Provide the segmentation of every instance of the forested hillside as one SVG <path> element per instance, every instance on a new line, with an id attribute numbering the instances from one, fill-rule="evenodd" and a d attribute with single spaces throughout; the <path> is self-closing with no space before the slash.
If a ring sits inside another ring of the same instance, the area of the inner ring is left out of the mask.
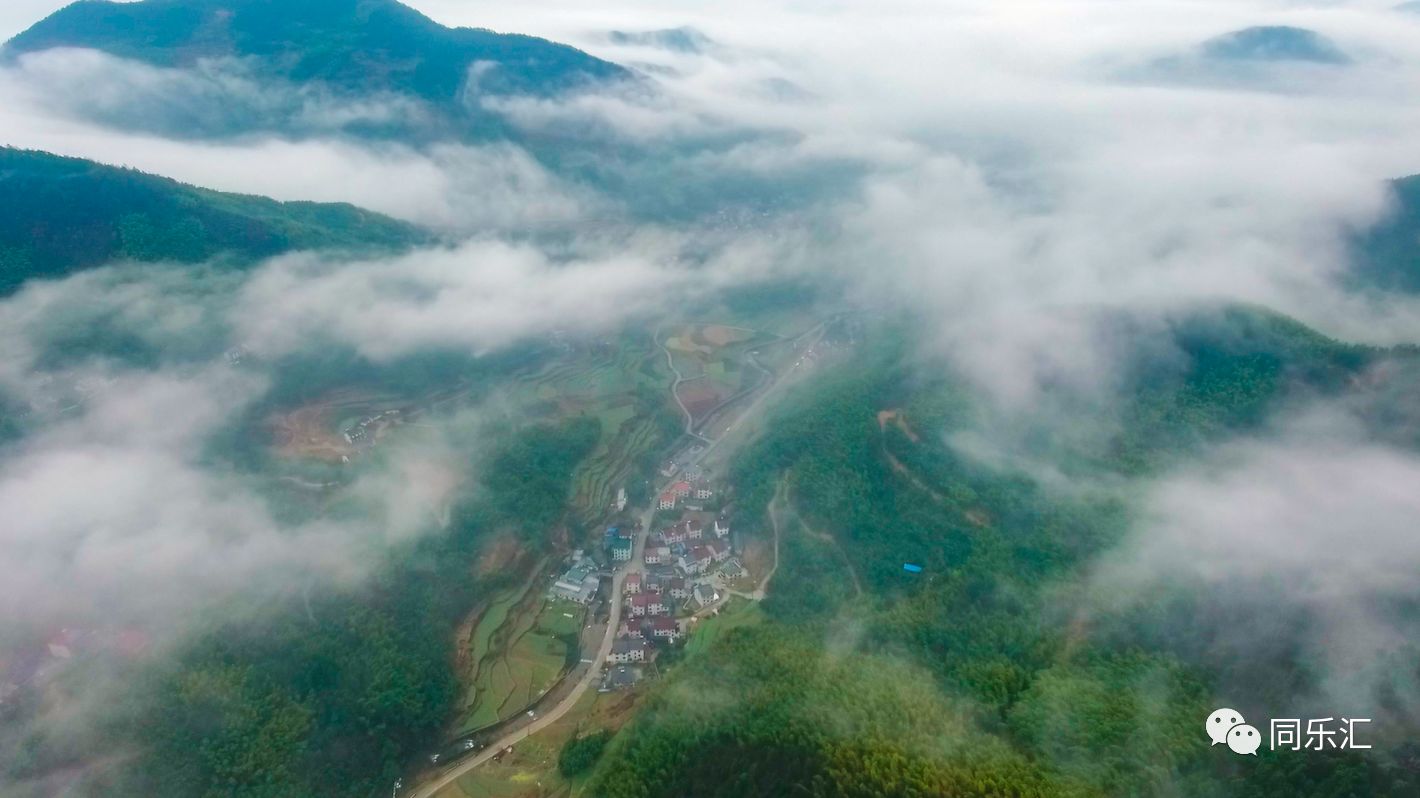
<path id="1" fill-rule="evenodd" d="M 294 249 L 394 249 L 429 240 L 430 236 L 414 226 L 349 205 L 277 201 L 265 198 L 210 191 L 141 172 L 27 150 L 0 148 L 0 222 L 0 292 L 11 292 L 27 279 L 56 277 L 118 260 L 193 263 L 227 255 L 235 266 Z"/>
<path id="2" fill-rule="evenodd" d="M 1355 269 L 1354 279 L 1366 287 L 1413 293 L 1420 292 L 1420 175 L 1403 178 L 1392 182 L 1392 206 L 1387 214 L 1378 224 L 1364 231 L 1355 239 L 1353 250 Z"/>
<path id="3" fill-rule="evenodd" d="M 455 626 L 481 598 L 521 578 L 514 567 L 480 574 L 474 565 L 493 532 L 517 531 L 532 554 L 546 546 L 551 527 L 563 515 L 572 470 L 595 447 L 597 423 L 581 419 L 558 426 L 535 426 L 508 434 L 482 467 L 489 475 L 482 496 L 459 507 L 448 529 L 398 549 L 368 585 L 353 589 L 329 588 L 291 597 L 287 604 L 213 627 L 186 647 L 179 657 L 129 692 L 126 705 L 108 708 L 112 748 L 132 758 L 124 767 L 113 769 L 86 794 L 144 795 L 353 796 L 386 791 L 415 755 L 436 744 L 458 698 L 458 681 L 452 666 Z M 5 771 L 14 778 L 60 766 L 62 762 L 30 759 L 21 753 L 6 756 Z M 93 751 L 47 751 L 43 756 L 84 758 Z"/>
<path id="4" fill-rule="evenodd" d="M 1071 609 L 1073 590 L 1092 558 L 1119 540 L 1131 518 L 1127 490 L 1070 495 L 1044 488 L 1025 472 L 984 466 L 945 447 L 945 434 L 968 427 L 975 409 L 968 390 L 941 378 L 924 379 L 890 331 L 850 364 L 802 393 L 742 462 L 735 479 L 744 511 L 758 518 L 782 479 L 801 522 L 786 523 L 780 569 L 764 604 L 769 623 L 725 634 L 706 657 L 687 661 L 656 694 L 646 715 L 614 741 L 590 794 L 609 796 L 870 795 L 1139 795 L 1240 796 L 1413 794 L 1415 775 L 1355 754 L 1299 760 L 1264 752 L 1254 767 L 1211 755 L 1198 723 L 1211 710 L 1217 676 L 1208 657 L 1186 656 L 1168 645 L 1151 645 L 1132 623 L 1096 629 Z M 1197 445 L 1254 429 L 1269 412 L 1305 392 L 1323 392 L 1382 353 L 1345 347 L 1268 313 L 1240 310 L 1183 321 L 1172 332 L 1189 361 L 1139 382 L 1114 457 L 1095 464 L 1100 473 L 1141 474 Z M 1305 680 L 1306 662 L 1290 660 L 1275 678 L 1293 685 Z M 903 570 L 904 562 L 923 566 L 920 575 Z M 845 553 L 836 557 L 823 532 Z"/>
<path id="5" fill-rule="evenodd" d="M 549 97 L 578 87 L 630 78 L 628 70 L 565 45 L 530 36 L 467 28 L 447 28 L 395 0 L 304 0 L 294 3 L 271 0 L 148 0 L 139 4 L 86 0 L 57 12 L 11 40 L 2 51 L 8 59 L 53 48 L 87 48 L 161 67 L 189 67 L 212 59 L 242 66 L 240 73 L 270 83 L 273 94 L 299 84 L 349 100 L 381 101 L 403 99 L 419 107 L 413 118 L 401 113 L 381 124 L 359 125 L 361 133 L 421 138 L 436 133 L 462 137 L 491 123 L 476 101 L 481 96 L 526 95 Z M 243 119 L 233 116 L 227 133 L 271 125 L 276 119 Z"/>

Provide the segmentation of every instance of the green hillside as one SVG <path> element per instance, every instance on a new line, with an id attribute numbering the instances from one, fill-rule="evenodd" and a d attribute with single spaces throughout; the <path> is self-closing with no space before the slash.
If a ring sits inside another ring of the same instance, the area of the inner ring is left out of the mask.
<path id="1" fill-rule="evenodd" d="M 54 14 L 8 42 L 5 51 L 9 57 L 56 47 L 86 47 L 160 66 L 189 66 L 201 59 L 224 57 L 255 58 L 266 74 L 299 82 L 316 81 L 355 94 L 390 92 L 416 97 L 440 105 L 457 104 L 472 65 L 480 63 L 479 93 L 548 96 L 591 81 L 628 77 L 626 70 L 565 45 L 530 36 L 496 33 L 487 29 L 447 28 L 394 0 L 151 0 L 135 3 L 82 0 Z"/>
<path id="2" fill-rule="evenodd" d="M 38 89 L 68 100 L 68 112 L 102 126 L 178 139 L 225 140 L 246 135 L 275 135 L 298 139 L 338 135 L 423 148 L 446 142 L 512 142 L 563 179 L 611 194 L 637 216 L 659 220 L 784 210 L 843 193 L 863 167 L 857 159 L 836 156 L 789 162 L 782 169 L 704 168 L 701 158 L 686 158 L 687 153 L 727 153 L 752 141 L 782 145 L 786 132 L 712 124 L 699 131 L 662 138 L 625 134 L 621 120 L 570 108 L 579 123 L 524 117 L 497 100 L 511 97 L 549 99 L 580 91 L 608 90 L 637 103 L 659 95 L 654 81 L 569 46 L 534 37 L 442 25 L 393 0 L 148 0 L 136 3 L 84 0 L 61 10 L 10 40 L 0 52 L 0 63 L 55 48 L 85 48 L 173 72 L 165 76 L 181 89 L 165 90 L 163 80 L 145 81 L 122 103 L 86 102 L 93 86 L 76 84 L 61 70 L 35 77 Z"/>
<path id="3" fill-rule="evenodd" d="M 1310 678 L 1304 653 L 1280 660 L 1262 681 L 1242 685 L 1221 673 L 1227 654 L 1188 654 L 1186 646 L 1156 643 L 1137 627 L 1087 618 L 1070 599 L 1098 555 L 1115 545 L 1131 521 L 1130 489 L 1076 497 L 1047 489 L 1024 471 L 986 466 L 947 447 L 947 436 L 970 427 L 975 399 L 967 386 L 916 370 L 904 334 L 878 329 L 876 340 L 844 367 L 807 387 L 783 409 L 734 473 L 745 529 L 767 529 L 766 508 L 778 485 L 802 522 L 782 525 L 782 558 L 764 607 L 766 623 L 732 630 L 673 670 L 640 717 L 609 745 L 589 793 L 605 798 L 807 796 L 1409 795 L 1417 788 L 1414 773 L 1387 770 L 1380 744 L 1371 756 L 1292 758 L 1268 750 L 1246 768 L 1199 743 L 1200 724 L 1219 694 L 1269 696 Z M 1237 309 L 1181 321 L 1168 333 L 1186 354 L 1169 379 L 1157 374 L 1133 386 L 1116 456 L 1093 465 L 1102 477 L 1147 471 L 1194 446 L 1252 430 L 1274 411 L 1308 392 L 1326 393 L 1373 358 L 1414 356 L 1348 347 L 1266 312 Z M 1183 613 L 1196 621 L 1176 634 L 1207 640 L 1211 628 L 1201 612 Z M 1205 602 L 1198 597 L 1160 596 L 1160 601 Z M 904 572 L 904 561 L 921 565 L 920 575 Z M 884 423 L 883 410 L 894 412 L 899 423 Z"/>
<path id="4" fill-rule="evenodd" d="M 1362 232 L 1354 241 L 1353 257 L 1355 264 L 1354 278 L 1361 285 L 1382 290 L 1412 293 L 1420 292 L 1420 174 L 1396 180 L 1391 183 L 1392 205 L 1390 212 L 1376 225 Z"/>
<path id="5" fill-rule="evenodd" d="M 209 191 L 141 172 L 33 151 L 0 147 L 0 251 L 0 292 L 12 291 L 28 279 L 57 277 L 117 260 L 197 262 L 228 254 L 237 265 L 290 250 L 326 248 L 401 248 L 430 239 L 428 234 L 414 226 L 349 205 L 277 201 L 266 198 Z"/>

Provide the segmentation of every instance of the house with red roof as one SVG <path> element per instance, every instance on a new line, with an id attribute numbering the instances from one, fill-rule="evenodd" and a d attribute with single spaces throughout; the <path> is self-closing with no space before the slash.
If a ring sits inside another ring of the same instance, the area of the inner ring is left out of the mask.
<path id="1" fill-rule="evenodd" d="M 638 618 L 643 617 L 665 615 L 669 614 L 670 609 L 663 601 L 660 595 L 655 593 L 639 593 L 631 597 L 630 602 L 631 615 Z"/>
<path id="2" fill-rule="evenodd" d="M 672 642 L 680 635 L 680 629 L 677 621 L 669 617 L 656 617 L 643 622 L 643 629 L 651 638 L 662 639 Z"/>

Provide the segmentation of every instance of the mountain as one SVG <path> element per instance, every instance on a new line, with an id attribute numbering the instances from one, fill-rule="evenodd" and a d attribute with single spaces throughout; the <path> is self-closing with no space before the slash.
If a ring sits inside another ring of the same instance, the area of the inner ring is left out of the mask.
<path id="1" fill-rule="evenodd" d="M 714 46 L 714 41 L 697 29 L 688 26 L 675 28 L 635 32 L 616 30 L 610 32 L 607 37 L 611 43 L 624 46 L 636 46 L 657 48 L 684 53 L 701 53 Z"/>
<path id="2" fill-rule="evenodd" d="M 393 0 L 148 0 L 136 3 L 82 0 L 54 14 L 12 39 L 4 50 L 11 56 L 58 47 L 85 47 L 159 66 L 190 66 L 203 59 L 227 57 L 259 59 L 268 70 L 295 81 L 319 81 L 355 92 L 387 91 L 416 96 L 435 103 L 457 100 L 471 67 L 480 64 L 478 87 L 481 93 L 549 95 L 593 81 L 623 78 L 629 74 L 622 68 L 565 45 L 530 36 L 498 33 L 483 29 L 448 28 Z"/>
<path id="3" fill-rule="evenodd" d="M 446 144 L 512 143 L 564 180 L 611 195 L 631 216 L 662 221 L 779 211 L 844 191 L 862 165 L 846 157 L 793 162 L 773 174 L 754 167 L 705 169 L 706 159 L 728 154 L 749 142 L 781 143 L 798 134 L 712 122 L 694 133 L 645 137 L 600 106 L 548 103 L 576 91 L 608 91 L 634 106 L 648 98 L 652 117 L 664 112 L 654 83 L 644 75 L 564 45 L 529 36 L 443 26 L 394 0 L 150 0 L 135 3 L 83 0 L 48 17 L 3 46 L 0 61 L 34 58 L 53 68 L 15 71 L 36 96 L 51 98 L 56 111 L 105 127 L 191 141 L 277 135 L 289 139 L 351 138 L 423 149 Z M 688 29 L 651 35 L 664 46 L 706 45 L 702 36 Z M 784 81 L 766 83 L 764 95 L 799 101 L 808 95 Z M 118 64 L 104 63 L 99 56 L 124 59 Z"/>
<path id="4" fill-rule="evenodd" d="M 1415 795 L 1415 772 L 1354 759 L 1329 761 L 1313 772 L 1275 755 L 1237 769 L 1198 742 L 1198 722 L 1215 706 L 1211 694 L 1259 696 L 1284 691 L 1313 666 L 1302 645 L 1256 669 L 1237 668 L 1237 648 L 1212 642 L 1229 627 L 1217 596 L 1158 593 L 1148 611 L 1122 624 L 1070 607 L 1071 585 L 1089 576 L 1131 523 L 1126 506 L 1083 491 L 1070 495 L 1000 462 L 984 463 L 950 443 L 980 412 L 969 388 L 909 367 L 916 327 L 871 326 L 846 368 L 827 369 L 784 397 L 758 438 L 730 469 L 737 524 L 776 532 L 778 563 L 768 596 L 757 605 L 730 603 L 684 650 L 604 754 L 584 793 L 602 798 L 769 798 L 788 795 L 881 796 L 1226 796 Z M 1118 455 L 1090 465 L 1101 473 L 1158 475 L 1202 447 L 1261 429 L 1292 403 L 1342 391 L 1382 357 L 1415 361 L 1414 355 L 1346 346 L 1282 316 L 1254 308 L 1234 307 L 1177 320 L 1164 335 L 1184 357 L 1165 366 L 1156 339 L 1136 351 L 1156 372 L 1121 394 Z M 1315 786 L 1331 773 L 1356 789 L 1328 792 Z M 840 638 L 851 628 L 854 642 L 824 655 Z"/>
<path id="5" fill-rule="evenodd" d="M 1126 69 L 1121 75 L 1124 79 L 1151 82 L 1197 84 L 1289 93 L 1307 90 L 1311 81 L 1299 81 L 1294 73 L 1297 68 L 1315 70 L 1315 77 L 1321 77 L 1322 72 L 1351 64 L 1354 59 L 1330 39 L 1312 30 L 1286 26 L 1255 26 L 1225 33 L 1203 41 L 1185 51 L 1157 58 L 1137 67 Z"/>
<path id="6" fill-rule="evenodd" d="M 1218 61 L 1271 62 L 1302 62 L 1319 64 L 1340 65 L 1352 61 L 1345 52 L 1329 39 L 1314 31 L 1302 28 L 1286 26 L 1258 26 L 1238 30 L 1209 39 L 1200 45 L 1199 52 L 1204 59 Z"/>
<path id="7" fill-rule="evenodd" d="M 1420 174 L 1392 181 L 1392 209 L 1380 222 L 1356 236 L 1352 242 L 1352 279 L 1361 286 L 1408 293 L 1420 293 Z"/>
<path id="8" fill-rule="evenodd" d="M 11 292 L 28 279 L 56 277 L 117 260 L 199 262 L 225 254 L 238 264 L 296 249 L 395 249 L 429 240 L 430 236 L 414 226 L 346 204 L 290 202 L 212 191 L 128 169 L 34 151 L 0 148 L 0 255 L 0 293 Z"/>
<path id="9" fill-rule="evenodd" d="M 475 99 L 510 95 L 553 96 L 580 87 L 629 78 L 629 71 L 571 47 L 530 36 L 498 33 L 484 29 L 448 28 L 393 0 L 147 0 L 135 3 L 81 0 L 46 18 L 5 44 L 4 60 L 56 48 L 86 48 L 159 67 L 189 67 L 220 62 L 265 84 L 317 87 L 341 99 L 395 98 L 417 102 L 427 118 L 409 122 L 409 126 L 454 124 L 468 131 L 470 118 L 486 117 Z"/>

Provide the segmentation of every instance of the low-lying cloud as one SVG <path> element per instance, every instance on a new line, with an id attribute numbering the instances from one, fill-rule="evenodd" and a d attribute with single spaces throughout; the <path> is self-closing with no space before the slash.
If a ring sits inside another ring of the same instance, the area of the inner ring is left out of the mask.
<path id="1" fill-rule="evenodd" d="M 435 507 L 431 500 L 419 514 L 405 506 L 421 494 L 411 489 L 423 462 L 452 468 L 450 453 L 430 450 L 398 457 L 349 491 L 348 499 L 364 503 L 367 511 L 360 519 L 283 521 L 272 508 L 268 482 L 205 456 L 211 436 L 232 424 L 243 409 L 262 395 L 265 379 L 223 364 L 198 369 L 86 376 L 95 383 L 81 407 L 8 448 L 0 462 L 0 511 L 7 520 L 0 536 L 6 555 L 0 563 L 5 629 L 41 633 L 68 626 L 143 629 L 161 642 L 169 642 L 211 611 L 228 605 L 255 607 L 312 580 L 350 584 L 380 562 L 379 553 L 402 540 L 435 527 Z"/>
<path id="2" fill-rule="evenodd" d="M 0 307 L 24 339 L 0 338 L 0 383 L 14 396 L 38 395 L 55 379 L 44 353 L 60 311 L 78 323 L 137 326 L 169 359 L 138 373 L 102 360 L 66 365 L 65 381 L 110 386 L 66 414 L 61 400 L 0 457 L 0 518 L 17 504 L 4 569 L 17 573 L 7 599 L 91 580 L 94 592 L 55 598 L 54 617 L 138 583 L 159 585 L 134 616 L 210 583 L 218 594 L 243 588 L 238 573 L 359 575 L 359 548 L 325 545 L 353 533 L 321 521 L 291 527 L 272 517 L 258 491 L 202 459 L 200 440 L 264 391 L 261 376 L 211 362 L 223 346 L 241 345 L 269 357 L 340 345 L 379 362 L 433 348 L 485 353 L 558 328 L 589 333 L 674 310 L 721 288 L 779 275 L 848 283 L 854 303 L 927 320 L 925 344 L 989 397 L 1006 425 L 1030 422 L 1061 393 L 1106 407 L 1134 342 L 1111 335 L 1110 321 L 1128 313 L 1148 332 L 1190 309 L 1244 301 L 1272 307 L 1344 339 L 1384 344 L 1420 341 L 1420 305 L 1412 297 L 1359 295 L 1344 288 L 1348 235 L 1387 212 L 1386 179 L 1420 171 L 1413 90 L 1420 68 L 1420 21 L 1372 3 L 1302 7 L 1284 1 L 893 3 L 859 7 L 735 2 L 702 8 L 653 3 L 417 3 L 440 21 L 547 35 L 643 67 L 653 91 L 479 102 L 539 141 L 590 134 L 603 149 L 581 154 L 604 183 L 567 175 L 514 143 L 379 142 L 342 135 L 347 123 L 420 112 L 397 97 L 350 105 L 307 88 L 254 86 L 239 62 L 179 74 L 76 51 L 35 54 L 0 72 L 0 140 L 142 168 L 209 186 L 295 199 L 346 200 L 446 231 L 452 243 L 391 258 L 350 260 L 295 252 L 238 276 L 119 267 L 29 289 Z M 1402 630 L 1383 606 L 1406 599 L 1420 553 L 1409 534 L 1420 461 L 1328 415 L 1229 445 L 1149 486 L 1139 535 L 1101 568 L 1100 582 L 1135 598 L 1181 577 L 1249 603 L 1275 584 L 1277 601 L 1315 621 L 1306 644 L 1339 675 L 1358 657 L 1387 653 Z M 1352 59 L 1320 70 L 1254 63 L 1250 82 L 1139 80 L 1128 69 L 1192 50 L 1215 35 L 1266 23 L 1318 29 Z M 257 124 L 237 136 L 173 139 L 130 122 L 137 105 L 220 127 L 213 101 L 245 114 L 275 115 L 301 134 Z M 717 44 L 685 52 L 608 38 L 607 32 L 693 24 Z M 697 191 L 720 198 L 683 231 L 639 221 L 626 207 L 667 205 Z M 420 512 L 391 511 L 352 532 L 374 548 L 410 533 Z M 1336 695 L 1368 696 L 1373 679 L 1325 684 Z M 737 213 L 745 196 L 761 199 L 751 225 Z M 780 194 L 800 196 L 791 213 L 774 214 Z M 233 564 L 229 571 L 201 557 L 208 547 Z M 184 344 L 183 328 L 217 331 Z"/>
<path id="3" fill-rule="evenodd" d="M 1416 625 L 1408 610 L 1420 596 L 1414 577 L 1420 566 L 1420 538 L 1415 533 L 1415 519 L 1420 516 L 1420 455 L 1369 436 L 1358 420 L 1336 406 L 1309 409 L 1266 436 L 1222 445 L 1199 462 L 1181 467 L 1148 486 L 1135 534 L 1101 562 L 1092 581 L 1098 606 L 1116 609 L 1155 603 L 1170 591 L 1189 592 L 1204 611 L 1184 636 L 1215 640 L 1209 655 L 1233 668 L 1255 668 L 1267 662 L 1268 652 L 1295 640 L 1306 671 L 1314 676 L 1310 694 L 1290 696 L 1293 705 L 1271 707 L 1280 714 L 1314 709 L 1326 714 L 1381 715 L 1412 713 L 1420 690 L 1415 673 L 1396 664 L 1409 658 Z"/>
<path id="4" fill-rule="evenodd" d="M 421 148 L 394 140 L 362 140 L 343 133 L 351 124 L 394 121 L 411 126 L 426 111 L 418 102 L 390 95 L 355 100 L 308 87 L 268 84 L 237 61 L 209 61 L 194 69 L 159 68 L 87 50 L 59 49 L 24 55 L 13 65 L 0 67 L 0 144 L 38 149 L 152 172 L 209 188 L 295 200 L 349 202 L 454 235 L 487 230 L 527 231 L 561 227 L 588 214 L 604 213 L 593 194 L 552 174 L 521 148 L 505 143 L 435 142 Z"/>
<path id="5" fill-rule="evenodd" d="M 243 290 L 232 314 L 243 344 L 262 354 L 281 354 L 308 346 L 312 340 L 332 340 L 353 345 L 370 358 L 380 360 L 422 349 L 461 347 L 482 353 L 552 329 L 599 330 L 631 315 L 648 312 L 675 295 L 687 275 L 656 264 L 644 253 L 611 254 L 603 257 L 556 262 L 534 247 L 475 241 L 446 249 L 422 250 L 400 258 L 370 261 L 332 261 L 313 254 L 279 258 L 257 272 Z"/>

